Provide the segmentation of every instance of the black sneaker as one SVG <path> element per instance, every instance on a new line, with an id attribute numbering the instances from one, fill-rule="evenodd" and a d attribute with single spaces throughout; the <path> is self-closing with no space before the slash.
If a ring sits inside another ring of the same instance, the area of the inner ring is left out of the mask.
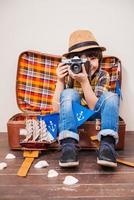
<path id="1" fill-rule="evenodd" d="M 100 147 L 98 153 L 97 163 L 100 165 L 114 168 L 117 167 L 117 163 L 116 158 L 117 155 L 115 149 L 115 145 L 114 143 L 116 142 L 108 142 L 107 138 L 105 137 L 107 139 L 102 140 L 104 139 L 101 140 Z M 109 137 L 111 137 L 110 135 Z"/>
<path id="2" fill-rule="evenodd" d="M 61 146 L 61 155 L 60 159 L 59 164 L 61 167 L 74 167 L 79 165 L 78 152 L 78 145 L 73 143 L 63 143 Z"/>

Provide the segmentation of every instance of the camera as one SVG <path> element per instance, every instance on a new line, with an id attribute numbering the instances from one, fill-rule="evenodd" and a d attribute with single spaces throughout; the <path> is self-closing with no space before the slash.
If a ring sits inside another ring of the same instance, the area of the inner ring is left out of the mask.
<path id="1" fill-rule="evenodd" d="M 73 73 L 77 74 L 81 72 L 82 72 L 82 64 L 86 63 L 87 59 L 88 58 L 80 58 L 77 56 L 72 57 L 74 58 L 68 59 L 63 59 L 62 62 L 64 64 L 70 65 L 70 69 L 71 69 Z"/>

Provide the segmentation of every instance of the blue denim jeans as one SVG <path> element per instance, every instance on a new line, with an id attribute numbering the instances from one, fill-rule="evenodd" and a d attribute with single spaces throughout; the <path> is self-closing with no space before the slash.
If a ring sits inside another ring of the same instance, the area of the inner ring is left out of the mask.
<path id="1" fill-rule="evenodd" d="M 97 102 L 94 109 L 95 113 L 91 118 L 92 120 L 96 118 L 100 118 L 101 120 L 101 131 L 97 135 L 99 142 L 101 139 L 102 134 L 103 136 L 110 135 L 114 137 L 116 141 L 117 144 L 118 142 L 118 130 L 119 110 L 119 98 L 117 94 L 110 92 L 104 92 L 100 97 Z M 74 101 L 75 102 L 80 103 L 80 96 L 78 92 L 74 89 L 66 89 L 61 93 L 60 100 L 60 109 L 59 128 L 59 141 L 64 139 L 67 138 L 73 138 L 79 141 L 79 137 L 77 129 L 76 117 L 73 111 L 72 105 Z"/>

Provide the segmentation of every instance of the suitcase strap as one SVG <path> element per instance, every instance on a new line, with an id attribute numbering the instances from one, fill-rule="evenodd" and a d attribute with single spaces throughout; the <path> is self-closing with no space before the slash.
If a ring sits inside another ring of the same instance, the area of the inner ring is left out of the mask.
<path id="1" fill-rule="evenodd" d="M 121 159 L 117 159 L 117 161 L 118 163 L 132 167 L 134 167 L 134 162 L 129 162 Z M 96 148 L 99 148 L 99 142 L 96 136 L 91 136 L 90 138 L 93 143 L 95 144 Z"/>
<path id="2" fill-rule="evenodd" d="M 39 154 L 39 153 L 38 149 L 37 151 L 24 151 L 23 154 L 24 159 L 25 158 L 19 170 L 18 171 L 17 175 L 23 177 L 25 177 L 27 175 L 28 171 L 30 168 L 35 158 L 38 158 Z"/>

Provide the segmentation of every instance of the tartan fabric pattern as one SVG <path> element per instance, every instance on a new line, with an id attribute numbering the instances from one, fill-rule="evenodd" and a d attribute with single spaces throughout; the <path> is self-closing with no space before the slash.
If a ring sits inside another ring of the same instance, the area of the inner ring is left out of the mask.
<path id="1" fill-rule="evenodd" d="M 116 82 L 119 81 L 120 83 L 121 79 L 120 81 L 121 69 L 121 63 L 119 59 L 115 57 L 109 56 L 105 57 L 104 56 L 102 63 L 101 68 L 109 73 L 110 78 L 109 87 L 109 91 L 115 92 L 116 88 Z M 121 85 L 120 86 L 121 88 Z"/>
<path id="2" fill-rule="evenodd" d="M 96 74 L 94 78 L 92 79 L 91 80 L 91 84 L 92 88 L 98 98 L 99 97 L 101 96 L 103 92 L 108 91 L 109 91 L 109 87 L 110 79 L 109 73 L 104 70 L 100 69 L 101 70 L 97 73 Z"/>
<path id="3" fill-rule="evenodd" d="M 19 107 L 22 111 L 27 112 L 48 113 L 52 113 L 52 100 L 57 78 L 56 75 L 56 70 L 57 66 L 61 60 L 61 56 L 49 55 L 33 51 L 26 51 L 21 54 L 19 58 L 18 64 L 17 79 L 16 87 L 17 101 Z M 101 75 L 94 77 L 91 84 L 92 84 L 93 90 L 97 93 L 95 94 L 99 96 L 101 92 L 107 89 L 115 93 L 116 83 L 117 79 L 118 80 L 120 72 L 121 64 L 118 58 L 109 56 L 103 58 L 103 61 L 101 67 Z M 80 85 L 77 81 L 75 87 L 82 96 L 83 94 Z M 102 77 L 101 85 L 96 86 L 97 77 Z M 86 104 L 84 98 L 82 104 Z"/>
<path id="4" fill-rule="evenodd" d="M 52 112 L 52 99 L 55 88 L 56 80 L 56 68 L 58 64 L 60 61 L 60 56 L 47 55 L 39 53 L 31 52 L 25 52 L 20 55 L 19 63 L 18 64 L 17 85 L 17 99 L 19 107 L 24 111 L 43 112 L 48 113 Z"/>

